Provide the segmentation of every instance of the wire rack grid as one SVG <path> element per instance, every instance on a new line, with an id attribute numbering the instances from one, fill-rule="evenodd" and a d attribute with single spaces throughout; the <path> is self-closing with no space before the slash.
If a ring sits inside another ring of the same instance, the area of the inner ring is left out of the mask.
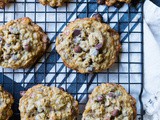
<path id="1" fill-rule="evenodd" d="M 137 102 L 137 119 L 143 120 L 143 107 L 142 103 L 141 98 L 143 87 L 143 19 L 143 2 L 139 3 L 136 8 L 126 4 L 120 9 L 113 7 L 108 7 L 104 5 L 98 5 L 95 0 L 75 0 L 67 3 L 62 7 L 54 9 L 48 6 L 42 6 L 38 1 L 32 0 L 17 0 L 11 2 L 4 10 L 0 10 L 0 25 L 4 24 L 9 21 L 15 19 L 27 16 L 31 18 L 34 22 L 41 26 L 48 35 L 51 42 L 50 46 L 44 56 L 32 67 L 28 69 L 13 70 L 0 68 L 0 82 L 4 87 L 7 90 L 13 94 L 15 101 L 13 107 L 14 113 L 11 119 L 16 120 L 20 119 L 18 107 L 20 96 L 19 92 L 25 90 L 26 90 L 36 84 L 55 85 L 53 86 L 62 87 L 68 92 L 74 96 L 79 102 L 80 113 L 78 119 L 82 118 L 81 117 L 88 99 L 88 96 L 96 86 L 106 82 L 110 83 L 114 83 L 121 84 L 130 94 L 136 98 Z M 55 47 L 55 39 L 58 34 L 62 32 L 66 25 L 77 18 L 91 17 L 95 13 L 101 13 L 106 23 L 110 24 L 111 27 L 118 31 L 121 35 L 122 50 L 120 54 L 119 58 L 115 64 L 109 69 L 105 71 L 95 74 L 80 74 L 72 70 L 65 67 L 60 57 L 56 52 Z"/>

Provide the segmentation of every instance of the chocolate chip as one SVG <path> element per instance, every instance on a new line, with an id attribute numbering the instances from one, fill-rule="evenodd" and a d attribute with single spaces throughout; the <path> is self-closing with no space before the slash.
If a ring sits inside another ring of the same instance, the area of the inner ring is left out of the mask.
<path id="1" fill-rule="evenodd" d="M 96 19 L 97 21 L 102 22 L 103 22 L 103 18 L 101 14 L 97 13 L 92 16 L 92 17 Z"/>
<path id="2" fill-rule="evenodd" d="M 27 44 L 23 46 L 24 50 L 28 51 L 28 53 L 31 49 L 31 46 L 28 44 Z"/>
<path id="3" fill-rule="evenodd" d="M 112 98 L 115 98 L 117 96 L 112 92 L 111 92 L 107 94 L 109 95 L 108 96 Z"/>
<path id="4" fill-rule="evenodd" d="M 63 87 L 59 87 L 60 90 L 65 91 Z"/>
<path id="5" fill-rule="evenodd" d="M 97 102 L 103 102 L 104 100 L 104 96 L 102 95 L 98 95 L 96 99 L 94 100 Z"/>
<path id="6" fill-rule="evenodd" d="M 97 50 L 101 49 L 103 45 L 104 44 L 99 43 L 101 44 L 98 44 L 95 46 Z"/>
<path id="7" fill-rule="evenodd" d="M 23 95 L 27 92 L 25 91 L 20 91 L 20 95 L 23 96 L 25 96 Z"/>
<path id="8" fill-rule="evenodd" d="M 102 5 L 105 4 L 105 0 L 98 0 L 98 2 L 97 0 L 98 4 Z"/>
<path id="9" fill-rule="evenodd" d="M 120 113 L 121 112 L 117 109 L 113 110 L 111 114 L 113 117 L 117 117 Z"/>
<path id="10" fill-rule="evenodd" d="M 72 35 L 74 36 L 72 37 L 75 37 L 81 34 L 81 30 L 75 29 Z"/>
<path id="11" fill-rule="evenodd" d="M 5 6 L 5 2 L 1 1 L 0 2 L 0 9 L 3 9 Z"/>
<path id="12" fill-rule="evenodd" d="M 97 97 L 97 101 L 100 102 L 104 100 L 104 96 L 102 95 L 100 95 Z"/>
<path id="13" fill-rule="evenodd" d="M 124 4 L 124 2 L 117 2 L 113 5 L 117 8 L 120 9 Z M 133 1 L 134 1 L 135 0 L 133 0 Z"/>
<path id="14" fill-rule="evenodd" d="M 76 46 L 75 45 L 74 50 L 76 53 L 81 53 L 82 52 L 82 48 L 80 46 Z"/>

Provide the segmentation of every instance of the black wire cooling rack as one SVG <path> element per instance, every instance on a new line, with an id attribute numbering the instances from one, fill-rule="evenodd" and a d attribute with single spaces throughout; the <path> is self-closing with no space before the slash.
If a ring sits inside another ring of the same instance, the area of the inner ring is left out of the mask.
<path id="1" fill-rule="evenodd" d="M 4 10 L 0 10 L 0 23 L 1 25 L 11 20 L 27 16 L 31 18 L 34 22 L 41 26 L 48 35 L 51 41 L 51 44 L 46 53 L 34 66 L 28 69 L 13 70 L 0 68 L 0 82 L 4 87 L 8 91 L 12 93 L 15 99 L 15 102 L 13 107 L 14 113 L 12 119 L 17 120 L 21 119 L 20 118 L 18 109 L 18 105 L 20 96 L 19 92 L 25 90 L 26 90 L 36 84 L 55 85 L 53 86 L 62 87 L 68 92 L 74 96 L 79 102 L 80 113 L 78 119 L 82 118 L 81 117 L 89 95 L 93 89 L 96 86 L 106 82 L 110 83 L 114 83 L 121 84 L 130 94 L 136 98 L 137 102 L 137 119 L 143 120 L 143 107 L 142 103 L 141 98 L 143 87 L 143 2 L 141 2 L 135 7 L 126 4 L 120 9 L 113 7 L 108 7 L 104 5 L 99 5 L 93 0 L 80 0 L 72 1 L 69 3 L 65 3 L 63 7 L 58 8 L 54 9 L 48 6 L 42 6 L 38 1 L 32 0 L 17 0 L 12 2 L 6 6 Z M 80 74 L 75 71 L 71 70 L 64 66 L 61 60 L 59 55 L 55 52 L 55 39 L 58 34 L 62 32 L 66 25 L 77 18 L 91 17 L 95 13 L 101 13 L 106 23 L 110 24 L 111 27 L 118 31 L 121 35 L 122 50 L 119 58 L 115 64 L 109 69 L 105 71 L 95 74 Z"/>

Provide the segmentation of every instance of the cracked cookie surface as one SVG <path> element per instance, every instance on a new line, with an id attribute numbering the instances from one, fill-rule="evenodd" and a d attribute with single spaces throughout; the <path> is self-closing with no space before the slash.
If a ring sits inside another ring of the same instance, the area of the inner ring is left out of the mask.
<path id="1" fill-rule="evenodd" d="M 89 99 L 84 111 L 82 120 L 135 120 L 136 118 L 136 101 L 132 96 L 128 94 L 124 88 L 120 85 L 112 84 L 101 84 L 101 85 L 96 87 L 93 91 L 89 97 Z"/>
<path id="2" fill-rule="evenodd" d="M 45 51 L 47 47 L 48 41 L 47 36 L 39 26 L 33 23 L 31 19 L 26 17 L 27 18 L 22 18 L 15 20 L 13 20 L 0 27 L 0 66 L 7 68 L 19 69 L 20 68 L 25 68 L 29 67 L 33 64 L 34 64 L 37 59 L 42 56 Z"/>
<path id="3" fill-rule="evenodd" d="M 78 102 L 69 94 L 61 89 L 54 87 L 49 87 L 41 85 L 37 85 L 26 91 L 26 92 L 20 100 L 19 107 L 21 118 L 21 120 L 75 120 L 75 119 L 77 116 L 79 111 L 78 108 Z"/>
<path id="4" fill-rule="evenodd" d="M 56 40 L 56 49 L 57 51 L 60 55 L 63 61 L 66 66 L 77 71 L 81 73 L 99 72 L 101 71 L 109 68 L 116 60 L 121 47 L 119 34 L 108 25 L 99 21 L 102 19 L 90 18 L 85 18 L 83 19 L 78 19 L 70 23 L 65 29 L 62 34 L 59 35 Z"/>
<path id="5" fill-rule="evenodd" d="M 1 85 L 0 86 L 0 120 L 7 120 L 11 117 L 13 113 L 11 107 L 14 101 L 12 95 L 4 90 L 3 89 Z"/>
<path id="6" fill-rule="evenodd" d="M 39 2 L 43 5 L 48 5 L 52 7 L 56 7 L 54 8 L 62 6 L 64 2 L 70 1 L 68 0 L 39 0 Z"/>

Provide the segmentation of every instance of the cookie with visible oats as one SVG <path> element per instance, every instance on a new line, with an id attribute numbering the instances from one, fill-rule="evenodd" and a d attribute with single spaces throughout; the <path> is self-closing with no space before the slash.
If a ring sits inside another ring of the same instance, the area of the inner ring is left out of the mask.
<path id="1" fill-rule="evenodd" d="M 0 66 L 4 67 L 5 68 L 12 68 L 14 69 L 25 68 L 29 67 L 34 64 L 37 59 L 42 56 L 45 51 L 46 50 L 48 41 L 47 36 L 43 31 L 38 25 L 34 24 L 30 18 L 24 17 L 26 18 L 22 18 L 15 20 L 13 20 L 0 27 Z"/>
<path id="2" fill-rule="evenodd" d="M 14 101 L 12 95 L 4 90 L 3 89 L 1 85 L 0 86 L 0 120 L 9 120 L 9 119 L 12 115 L 13 113 L 11 107 Z"/>
<path id="3" fill-rule="evenodd" d="M 64 2 L 70 1 L 68 0 L 39 0 L 39 1 L 41 4 L 46 6 L 47 5 L 48 5 L 54 8 L 62 6 Z"/>
<path id="4" fill-rule="evenodd" d="M 56 49 L 57 51 L 60 55 L 63 61 L 66 66 L 77 71 L 81 73 L 86 73 L 99 72 L 103 70 L 108 69 L 116 60 L 121 47 L 119 34 L 108 25 L 104 23 L 102 23 L 102 17 L 96 14 L 94 17 L 90 18 L 78 19 L 70 23 L 65 29 L 62 34 L 59 35 L 56 39 Z"/>
<path id="5" fill-rule="evenodd" d="M 25 92 L 20 100 L 19 107 L 20 112 L 21 120 L 75 120 L 79 112 L 78 107 L 78 102 L 69 94 L 61 89 L 54 87 L 49 87 L 41 85 L 36 85 Z"/>
<path id="6" fill-rule="evenodd" d="M 89 97 L 89 100 L 85 108 L 85 111 L 84 111 L 82 120 L 135 120 L 136 118 L 136 100 L 130 95 L 127 92 L 121 85 L 111 84 L 101 84 L 101 85 L 96 87 L 93 91 Z"/>
<path id="7" fill-rule="evenodd" d="M 108 6 L 116 6 L 114 7 L 121 8 L 122 7 L 124 3 L 129 3 L 127 4 L 131 3 L 132 0 L 97 0 L 98 4 L 106 4 Z"/>

